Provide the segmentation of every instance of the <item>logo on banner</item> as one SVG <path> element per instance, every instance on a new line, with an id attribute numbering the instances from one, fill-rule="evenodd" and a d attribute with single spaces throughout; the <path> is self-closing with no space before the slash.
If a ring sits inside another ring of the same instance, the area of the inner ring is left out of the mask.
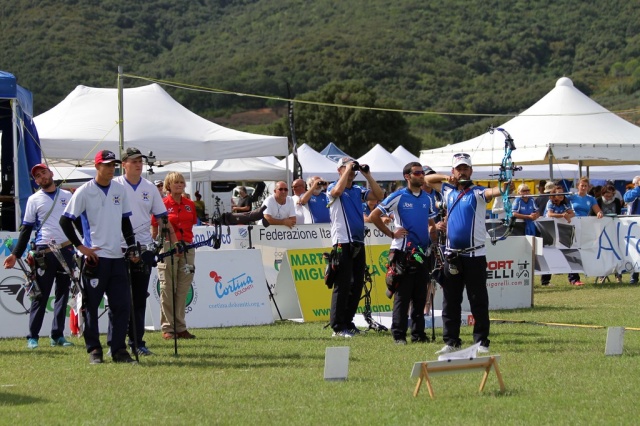
<path id="1" fill-rule="evenodd" d="M 248 291 L 254 287 L 254 282 L 251 276 L 246 273 L 243 273 L 223 283 L 223 278 L 215 271 L 211 271 L 209 275 L 214 282 L 214 288 L 216 296 L 220 299 L 222 299 L 227 296 L 233 295 L 237 297 Z"/>
<path id="2" fill-rule="evenodd" d="M 378 259 L 378 263 L 382 271 L 386 271 L 388 262 L 389 250 L 386 250 L 382 251 Z"/>
<path id="3" fill-rule="evenodd" d="M 197 288 L 194 281 L 192 281 L 191 285 L 187 294 L 185 312 L 187 314 L 193 310 L 193 308 L 197 303 L 198 297 Z M 158 277 L 156 281 L 156 285 L 154 288 L 154 295 L 159 304 L 160 302 L 160 292 L 161 294 L 160 285 L 160 280 Z"/>
<path id="4" fill-rule="evenodd" d="M 529 269 L 530 262 L 526 260 L 522 261 L 517 261 L 511 259 L 507 260 L 492 260 L 487 262 L 487 269 L 486 273 L 487 277 L 487 287 L 508 286 L 518 286 L 520 285 L 527 286 L 531 285 L 531 279 Z"/>
<path id="5" fill-rule="evenodd" d="M 26 305 L 29 304 L 27 295 L 23 286 L 26 282 L 25 278 L 16 276 L 11 276 L 3 279 L 0 283 L 0 306 L 13 315 L 23 315 L 28 314 L 30 310 Z"/>

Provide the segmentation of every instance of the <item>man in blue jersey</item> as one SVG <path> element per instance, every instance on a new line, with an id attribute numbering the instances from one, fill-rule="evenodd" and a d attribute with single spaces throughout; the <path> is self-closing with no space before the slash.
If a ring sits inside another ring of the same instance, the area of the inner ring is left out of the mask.
<path id="1" fill-rule="evenodd" d="M 330 217 L 328 205 L 328 196 L 324 190 L 326 190 L 328 183 L 322 178 L 318 176 L 314 176 L 307 181 L 308 190 L 301 195 L 299 201 L 302 206 L 308 206 L 310 213 L 311 213 L 312 223 L 330 223 Z"/>
<path id="2" fill-rule="evenodd" d="M 371 175 L 368 166 L 359 164 L 347 157 L 343 157 L 338 164 L 339 179 L 328 186 L 330 212 L 332 244 L 338 259 L 338 263 L 331 301 L 330 324 L 333 330 L 333 336 L 350 338 L 359 333 L 353 322 L 364 284 L 364 274 L 366 266 L 364 247 L 365 226 L 362 210 L 362 202 L 371 199 L 381 200 L 383 196 L 383 191 Z M 353 183 L 358 171 L 362 172 L 363 177 L 368 181 L 369 189 L 360 186 Z"/>
<path id="3" fill-rule="evenodd" d="M 33 255 L 36 259 L 37 270 L 36 279 L 41 294 L 32 300 L 29 315 L 29 333 L 27 337 L 27 348 L 32 349 L 38 348 L 39 333 L 41 329 L 55 278 L 56 283 L 53 320 L 51 329 L 50 342 L 51 346 L 61 346 L 66 347 L 74 345 L 64 338 L 65 322 L 69 292 L 70 278 L 47 245 L 54 241 L 62 246 L 60 251 L 68 266 L 71 270 L 73 263 L 73 248 L 60 227 L 59 219 L 72 196 L 70 192 L 56 187 L 51 170 L 44 164 L 37 164 L 32 168 L 31 173 L 35 181 L 42 188 L 28 198 L 19 237 L 11 253 L 4 261 L 4 268 L 13 268 L 17 259 L 21 257 L 27 247 L 32 231 L 36 230 Z"/>
<path id="4" fill-rule="evenodd" d="M 379 230 L 392 239 L 389 256 L 389 262 L 393 280 L 392 287 L 394 298 L 391 332 L 396 344 L 406 345 L 409 309 L 411 305 L 411 339 L 414 343 L 430 341 L 425 332 L 424 312 L 427 296 L 427 286 L 429 278 L 429 252 L 431 244 L 430 232 L 435 232 L 435 223 L 432 217 L 435 216 L 434 202 L 431 196 L 421 189 L 425 174 L 421 164 L 417 162 L 409 162 L 403 169 L 403 175 L 407 183 L 407 187 L 395 191 L 379 204 L 372 212 L 369 219 Z M 394 230 L 389 229 L 383 222 L 382 216 L 394 212 Z"/>
<path id="5" fill-rule="evenodd" d="M 85 256 L 85 263 L 83 280 L 86 297 L 86 318 L 84 334 L 85 345 L 91 364 L 99 364 L 103 362 L 102 346 L 100 342 L 98 319 L 98 308 L 106 292 L 109 304 L 109 329 L 111 355 L 114 362 L 129 363 L 134 362 L 126 348 L 126 340 L 130 311 L 130 292 L 121 245 L 122 235 L 131 249 L 128 254 L 134 263 L 140 259 L 135 251 L 135 239 L 130 218 L 132 213 L 124 186 L 119 183 L 112 181 L 116 164 L 120 162 L 112 151 L 104 150 L 97 153 L 94 160 L 97 172 L 95 178 L 78 188 L 60 219 L 60 224 L 69 241 Z M 79 217 L 82 217 L 84 241 L 80 241 L 73 228 L 72 221 Z"/>
<path id="6" fill-rule="evenodd" d="M 488 188 L 474 185 L 471 179 L 473 170 L 470 154 L 460 153 L 453 156 L 451 176 L 436 174 L 428 175 L 424 180 L 437 190 L 441 190 L 447 207 L 447 234 L 445 254 L 446 259 L 443 289 L 443 338 L 446 345 L 436 354 L 445 354 L 456 350 L 461 347 L 460 333 L 461 319 L 461 307 L 465 286 L 470 306 L 475 322 L 473 333 L 474 343 L 480 343 L 479 353 L 489 353 L 489 302 L 486 284 L 486 270 L 487 266 L 485 244 L 486 235 L 485 218 L 486 205 L 495 197 L 500 195 L 500 187 Z"/>
<path id="7" fill-rule="evenodd" d="M 627 215 L 640 215 L 640 176 L 635 176 L 632 181 L 634 187 L 625 192 L 623 199 L 626 204 L 627 202 Z M 639 272 L 632 272 L 629 284 L 637 284 L 639 280 Z"/>

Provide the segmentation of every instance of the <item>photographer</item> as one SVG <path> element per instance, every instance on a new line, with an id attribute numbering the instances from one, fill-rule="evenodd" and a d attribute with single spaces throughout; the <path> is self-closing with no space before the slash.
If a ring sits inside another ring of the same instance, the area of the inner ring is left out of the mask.
<path id="1" fill-rule="evenodd" d="M 432 198 L 421 189 L 425 174 L 420 163 L 411 161 L 402 170 L 408 187 L 397 190 L 380 203 L 371 213 L 370 220 L 379 230 L 392 239 L 389 257 L 389 270 L 387 274 L 389 291 L 394 294 L 394 300 L 391 331 L 396 344 L 406 345 L 409 309 L 411 305 L 411 342 L 416 343 L 429 341 L 425 331 L 424 311 L 427 298 L 427 285 L 429 278 L 429 251 L 431 244 L 430 229 L 436 225 L 432 218 L 435 214 Z M 395 230 L 391 231 L 383 222 L 382 217 L 393 212 Z"/>
<path id="2" fill-rule="evenodd" d="M 339 179 L 328 186 L 332 244 L 338 259 L 338 264 L 331 302 L 330 323 L 333 330 L 333 336 L 349 338 L 361 332 L 355 327 L 353 321 L 360 299 L 364 283 L 364 275 L 366 264 L 364 249 L 364 237 L 365 229 L 362 211 L 362 202 L 371 199 L 381 200 L 383 196 L 383 191 L 371 175 L 368 165 L 361 165 L 347 157 L 343 157 L 338 164 Z M 359 170 L 368 182 L 370 189 L 362 187 L 353 183 Z"/>
<path id="3" fill-rule="evenodd" d="M 485 222 L 486 205 L 495 197 L 500 195 L 500 187 L 486 188 L 474 185 L 470 179 L 473 171 L 470 154 L 460 153 L 453 156 L 451 176 L 435 174 L 425 177 L 425 181 L 437 190 L 441 190 L 448 209 L 445 271 L 443 287 L 443 338 L 446 345 L 435 354 L 444 354 L 460 349 L 461 306 L 465 287 L 475 323 L 473 333 L 474 342 L 482 344 L 477 353 L 488 353 L 490 342 L 488 338 L 490 328 L 488 308 L 489 304 L 486 282 L 486 270 L 487 266 L 485 244 L 486 233 Z M 504 182 L 512 189 L 513 183 Z"/>
<path id="4" fill-rule="evenodd" d="M 309 178 L 307 183 L 309 188 L 300 198 L 300 204 L 303 206 L 307 205 L 311 214 L 312 223 L 330 223 L 330 217 L 328 203 L 329 199 L 325 191 L 326 191 L 328 184 L 323 178 L 316 176 L 315 177 Z"/>

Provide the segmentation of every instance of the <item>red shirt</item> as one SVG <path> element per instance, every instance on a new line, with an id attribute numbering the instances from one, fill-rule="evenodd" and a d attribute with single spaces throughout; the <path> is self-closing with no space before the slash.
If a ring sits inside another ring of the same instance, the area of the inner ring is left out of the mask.
<path id="1" fill-rule="evenodd" d="M 162 199 L 167 209 L 169 220 L 176 234 L 177 239 L 188 243 L 192 243 L 193 237 L 192 227 L 197 224 L 197 219 L 195 203 L 186 197 L 182 196 L 179 204 L 169 195 Z M 156 218 L 152 216 L 152 226 L 158 226 Z"/>

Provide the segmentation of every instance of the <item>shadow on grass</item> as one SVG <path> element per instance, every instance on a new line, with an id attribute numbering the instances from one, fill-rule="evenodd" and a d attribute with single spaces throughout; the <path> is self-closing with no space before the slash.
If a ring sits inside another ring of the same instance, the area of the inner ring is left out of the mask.
<path id="1" fill-rule="evenodd" d="M 47 402 L 43 399 L 26 395 L 14 394 L 10 393 L 0 392 L 0 406 L 14 406 L 32 404 Z"/>
<path id="2" fill-rule="evenodd" d="M 263 368 L 271 368 L 284 367 L 288 368 L 297 367 L 308 367 L 308 361 L 324 361 L 324 355 L 301 355 L 296 353 L 284 354 L 229 354 L 211 353 L 189 354 L 174 356 L 173 353 L 167 357 L 150 359 L 146 362 L 142 361 L 143 364 L 181 367 L 208 368 L 229 368 L 242 370 L 246 369 Z M 282 364 L 285 359 L 287 361 L 286 365 Z"/>

